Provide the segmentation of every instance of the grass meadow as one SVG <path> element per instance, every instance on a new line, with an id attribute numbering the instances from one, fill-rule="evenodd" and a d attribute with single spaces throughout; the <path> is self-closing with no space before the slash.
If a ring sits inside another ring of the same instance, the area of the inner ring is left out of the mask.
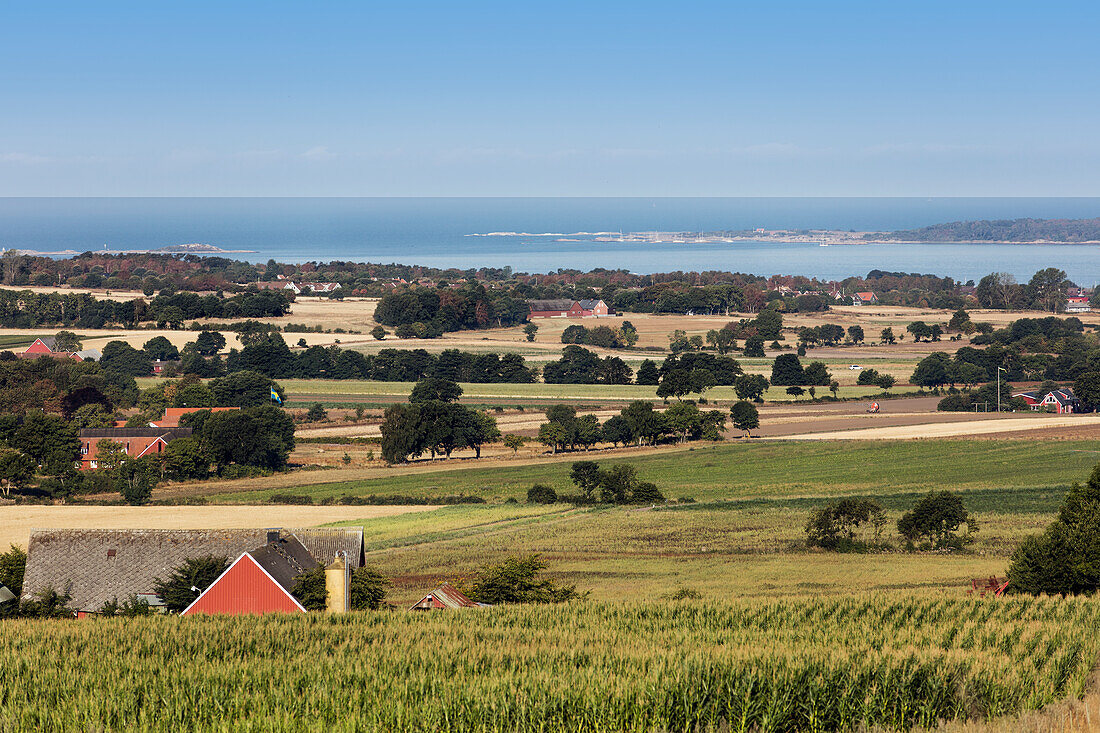
<path id="1" fill-rule="evenodd" d="M 720 603 L 683 602 L 623 603 L 576 602 L 562 606 L 494 608 L 455 613 L 380 612 L 327 615 L 200 618 L 97 619 L 79 622 L 9 621 L 0 644 L 0 674 L 6 682 L 0 701 L 0 725 L 9 730 L 200 731 L 668 731 L 814 731 L 933 726 L 942 721 L 982 720 L 1008 716 L 1083 693 L 1100 644 L 1093 631 L 1100 620 L 1100 604 L 1091 599 L 916 599 L 861 595 L 843 599 L 727 600 Z"/>

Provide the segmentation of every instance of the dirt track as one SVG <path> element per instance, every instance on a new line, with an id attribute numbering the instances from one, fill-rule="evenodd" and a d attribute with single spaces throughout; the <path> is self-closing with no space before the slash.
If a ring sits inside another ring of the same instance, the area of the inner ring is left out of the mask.
<path id="1" fill-rule="evenodd" d="M 925 423 L 917 425 L 897 425 L 858 429 L 796 434 L 783 436 L 790 439 L 815 440 L 875 440 L 935 438 L 1017 432 L 1076 426 L 1100 426 L 1100 415 L 1092 415 L 1035 416 L 976 420 L 972 419 L 951 422 Z"/>
<path id="2" fill-rule="evenodd" d="M 434 506 L 270 506 L 179 506 L 169 507 L 91 506 L 60 506 L 35 505 L 0 507 L 0 547 L 5 549 L 12 543 L 25 547 L 32 529 L 90 528 L 111 529 L 215 529 L 269 527 L 310 527 L 334 522 L 364 519 L 434 509 Z"/>

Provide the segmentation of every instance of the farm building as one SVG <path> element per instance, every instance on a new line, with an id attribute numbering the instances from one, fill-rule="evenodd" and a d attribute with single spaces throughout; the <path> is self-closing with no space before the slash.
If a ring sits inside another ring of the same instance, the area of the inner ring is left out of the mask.
<path id="1" fill-rule="evenodd" d="M 1064 309 L 1066 313 L 1082 313 L 1092 311 L 1088 296 L 1068 296 Z"/>
<path id="2" fill-rule="evenodd" d="M 201 407 L 182 407 L 180 408 L 166 408 L 164 416 L 156 421 L 150 423 L 150 427 L 157 427 L 161 428 L 178 427 L 180 420 L 184 415 L 205 410 L 210 410 L 211 412 L 234 411 L 241 409 L 237 407 L 215 407 L 211 408 Z"/>
<path id="3" fill-rule="evenodd" d="M 69 358 L 79 362 L 88 360 L 97 361 L 101 359 L 101 351 L 94 349 L 87 349 L 75 352 L 57 351 L 56 337 L 39 337 L 23 352 L 17 355 L 21 358 L 37 358 L 41 356 L 49 356 L 59 358 Z"/>
<path id="4" fill-rule="evenodd" d="M 1033 391 L 1015 393 L 1011 396 L 1023 399 L 1033 411 L 1049 410 L 1062 414 L 1079 412 L 1081 408 L 1080 402 L 1069 388 L 1063 388 L 1044 393 Z"/>
<path id="5" fill-rule="evenodd" d="M 168 428 L 152 427 L 129 428 L 125 427 L 113 427 L 109 428 L 88 428 L 79 430 L 80 448 L 80 470 L 93 470 L 98 468 L 97 453 L 99 443 L 104 440 L 111 440 L 122 445 L 127 456 L 135 458 L 164 452 L 169 442 L 178 438 L 188 437 L 193 433 L 191 428 L 172 427 Z"/>
<path id="6" fill-rule="evenodd" d="M 611 311 L 604 301 L 588 299 L 583 300 L 553 299 L 551 300 L 527 300 L 531 318 L 561 317 L 568 318 L 599 317 L 610 315 Z"/>
<path id="7" fill-rule="evenodd" d="M 237 561 L 206 591 L 209 599 L 203 608 L 190 611 L 243 613 L 283 610 L 274 606 L 285 603 L 285 594 L 269 585 L 289 582 L 292 588 L 298 567 L 309 569 L 342 557 L 342 572 L 348 574 L 363 564 L 363 530 L 332 529 L 92 530 L 37 530 L 31 533 L 23 590 L 24 600 L 50 588 L 71 595 L 70 606 L 81 616 L 97 613 L 106 602 L 135 595 L 158 605 L 153 586 L 157 578 L 165 578 L 187 559 L 214 555 Z"/>
<path id="8" fill-rule="evenodd" d="M 443 583 L 433 591 L 425 596 L 412 606 L 409 610 L 440 610 L 484 607 L 488 605 L 476 602 L 470 599 L 449 583 Z"/>

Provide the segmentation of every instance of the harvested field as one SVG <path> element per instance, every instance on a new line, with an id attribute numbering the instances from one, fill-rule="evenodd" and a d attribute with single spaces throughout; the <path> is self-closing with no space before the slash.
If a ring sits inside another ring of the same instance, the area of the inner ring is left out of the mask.
<path id="1" fill-rule="evenodd" d="M 789 435 L 787 439 L 806 440 L 891 440 L 983 435 L 1082 426 L 1100 426 L 1100 414 L 1049 416 L 1036 414 L 1030 417 L 970 420 L 932 424 L 926 422 L 919 425 L 901 426 L 896 425 L 843 431 L 835 431 Z"/>
<path id="2" fill-rule="evenodd" d="M 6 548 L 11 542 L 26 547 L 31 529 L 219 529 L 265 527 L 309 527 L 336 522 L 355 521 L 435 509 L 431 506 L 289 506 L 277 505 L 255 506 L 154 506 L 150 507 L 110 506 L 21 505 L 3 507 L 0 511 L 0 547 Z"/>

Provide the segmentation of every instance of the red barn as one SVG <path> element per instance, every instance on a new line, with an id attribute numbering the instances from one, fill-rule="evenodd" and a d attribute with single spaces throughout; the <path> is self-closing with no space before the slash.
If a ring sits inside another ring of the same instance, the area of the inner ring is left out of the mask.
<path id="1" fill-rule="evenodd" d="M 30 355 L 51 354 L 56 353 L 56 337 L 39 337 L 22 353 Z"/>
<path id="2" fill-rule="evenodd" d="M 286 587 L 281 584 L 249 553 L 244 553 L 180 615 L 191 615 L 201 613 L 219 615 L 232 615 L 286 612 L 290 613 L 305 612 L 304 608 Z"/>
<path id="3" fill-rule="evenodd" d="M 470 599 L 449 583 L 444 582 L 432 592 L 428 594 L 411 607 L 410 610 L 440 610 L 482 607 L 488 605 L 477 602 Z"/>
<path id="4" fill-rule="evenodd" d="M 527 303 L 530 309 L 530 317 L 534 318 L 539 317 L 580 317 L 580 306 L 574 301 L 562 299 L 553 299 L 551 300 L 529 300 Z"/>

